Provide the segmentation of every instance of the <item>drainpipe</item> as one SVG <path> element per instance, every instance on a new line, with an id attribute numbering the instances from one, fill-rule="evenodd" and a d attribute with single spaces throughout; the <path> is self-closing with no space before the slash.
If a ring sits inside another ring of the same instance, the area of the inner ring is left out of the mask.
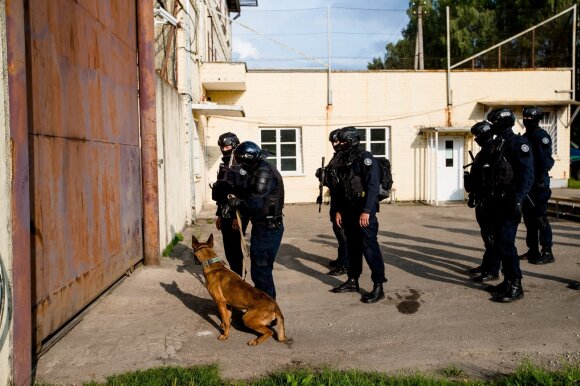
<path id="1" fill-rule="evenodd" d="M 153 53 L 154 31 L 154 22 L 153 7 L 150 0 L 137 0 L 137 16 L 138 34 L 137 38 L 138 50 L 139 102 L 140 129 L 141 135 L 141 155 L 143 210 L 144 260 L 145 265 L 160 265 L 159 207 L 157 150 L 155 91 L 155 78 Z"/>
<path id="2" fill-rule="evenodd" d="M 29 122 L 28 117 L 26 57 L 25 13 L 23 0 L 5 1 L 6 15 L 9 120 L 11 168 L 9 176 L 12 180 L 11 187 L 12 208 L 11 213 L 12 235 L 12 278 L 14 308 L 13 327 L 13 384 L 18 385 L 31 385 L 32 345 L 32 312 L 31 237 L 30 224 L 31 218 L 30 203 Z"/>

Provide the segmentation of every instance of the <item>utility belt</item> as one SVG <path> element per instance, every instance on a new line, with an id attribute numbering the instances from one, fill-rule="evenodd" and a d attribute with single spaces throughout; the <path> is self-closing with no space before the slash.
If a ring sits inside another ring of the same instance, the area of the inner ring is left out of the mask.
<path id="1" fill-rule="evenodd" d="M 263 226 L 267 226 L 269 230 L 270 229 L 278 229 L 282 226 L 283 222 L 283 216 L 269 216 L 265 218 L 253 219 L 252 220 L 252 224 L 254 225 Z"/>

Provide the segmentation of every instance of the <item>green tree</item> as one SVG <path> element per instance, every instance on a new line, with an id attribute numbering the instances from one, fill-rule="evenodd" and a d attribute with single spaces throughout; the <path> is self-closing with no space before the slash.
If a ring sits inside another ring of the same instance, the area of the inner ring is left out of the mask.
<path id="1" fill-rule="evenodd" d="M 473 55 L 554 15 L 574 4 L 576 0 L 426 0 L 423 9 L 423 40 L 425 69 L 446 69 L 446 6 L 450 7 L 451 64 Z M 534 34 L 527 34 L 502 46 L 501 55 L 496 51 L 479 57 L 465 67 L 489 68 L 506 67 L 516 68 L 523 67 L 549 67 L 570 65 L 572 12 L 537 30 Z M 411 0 L 407 11 L 409 22 L 402 32 L 402 39 L 395 43 L 387 43 L 384 58 L 374 58 L 368 64 L 367 69 L 410 69 L 414 67 L 415 42 L 417 27 L 417 19 L 414 13 L 416 0 Z"/>

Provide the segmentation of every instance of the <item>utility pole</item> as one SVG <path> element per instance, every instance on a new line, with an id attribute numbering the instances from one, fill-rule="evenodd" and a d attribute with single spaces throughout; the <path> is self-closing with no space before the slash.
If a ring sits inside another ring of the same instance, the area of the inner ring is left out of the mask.
<path id="1" fill-rule="evenodd" d="M 415 51 L 414 70 L 424 70 L 424 61 L 423 38 L 423 25 L 422 27 L 423 19 L 423 5 L 425 5 L 425 1 L 422 2 L 415 3 L 412 5 L 418 9 L 412 13 L 417 14 L 417 27 L 416 44 Z"/>

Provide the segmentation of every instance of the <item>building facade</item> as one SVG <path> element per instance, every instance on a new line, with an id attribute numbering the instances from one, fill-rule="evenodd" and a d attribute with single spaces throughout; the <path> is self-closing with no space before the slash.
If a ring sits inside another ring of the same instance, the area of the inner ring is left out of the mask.
<path id="1" fill-rule="evenodd" d="M 575 103 L 570 94 L 556 91 L 570 89 L 572 70 L 566 69 L 486 71 L 452 71 L 451 76 L 452 105 L 448 105 L 445 71 L 429 71 L 332 72 L 330 94 L 328 91 L 328 74 L 323 71 L 249 71 L 246 75 L 245 90 L 207 91 L 213 102 L 243 106 L 245 117 L 216 117 L 211 119 L 207 132 L 208 175 L 215 175 L 219 162 L 214 144 L 220 134 L 226 131 L 235 132 L 241 140 L 251 140 L 274 153 L 273 159 L 284 177 L 287 203 L 315 202 L 319 182 L 314 178 L 315 169 L 321 166 L 321 156 L 330 159 L 333 151 L 327 137 L 330 131 L 345 126 L 355 126 L 360 129 L 364 146 L 376 156 L 390 158 L 392 165 L 396 200 L 435 203 L 464 200 L 463 181 L 463 166 L 470 163 L 469 149 L 476 153 L 477 149 L 469 130 L 475 122 L 484 119 L 490 108 L 511 107 L 518 118 L 515 130 L 521 133 L 523 129 L 521 115 L 523 107 L 530 105 L 540 106 L 547 112 L 544 127 L 552 133 L 556 163 L 551 172 L 552 186 L 566 186 L 569 173 L 570 106 Z"/>

